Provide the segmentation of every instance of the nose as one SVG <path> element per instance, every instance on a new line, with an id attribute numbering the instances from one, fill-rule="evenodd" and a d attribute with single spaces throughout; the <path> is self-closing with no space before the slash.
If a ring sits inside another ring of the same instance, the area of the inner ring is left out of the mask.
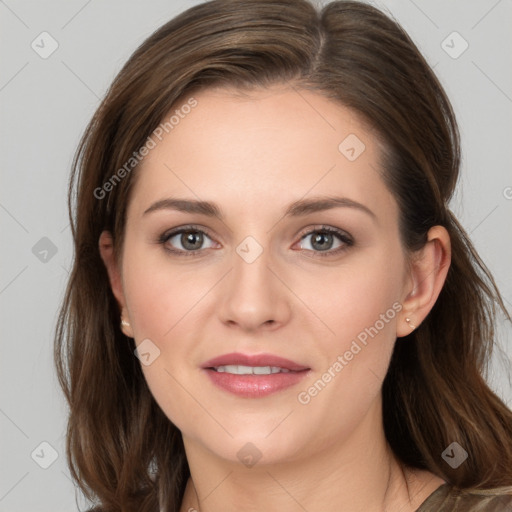
<path id="1" fill-rule="evenodd" d="M 218 311 L 222 322 L 231 327 L 237 327 L 245 331 L 255 331 L 262 328 L 272 330 L 287 323 L 291 314 L 291 293 L 280 276 L 278 266 L 272 264 L 270 254 L 267 246 L 254 260 L 250 255 L 250 251 L 255 251 L 256 247 L 249 245 L 249 254 L 242 251 L 234 252 L 232 268 L 219 291 L 220 299 Z"/>

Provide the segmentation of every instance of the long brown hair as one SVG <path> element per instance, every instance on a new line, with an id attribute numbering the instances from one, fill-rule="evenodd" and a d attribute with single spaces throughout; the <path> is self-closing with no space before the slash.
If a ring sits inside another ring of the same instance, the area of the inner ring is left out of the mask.
<path id="1" fill-rule="evenodd" d="M 74 261 L 56 330 L 55 361 L 59 379 L 70 408 L 67 436 L 67 455 L 71 473 L 87 498 L 97 501 L 103 511 L 178 512 L 189 472 L 180 431 L 170 422 L 153 399 L 134 353 L 135 344 L 119 328 L 120 313 L 98 250 L 98 238 L 104 229 L 112 232 L 117 256 L 122 247 L 127 205 L 137 172 L 137 162 L 131 160 L 173 108 L 194 97 L 193 92 L 210 86 L 228 86 L 246 90 L 281 83 L 316 92 L 357 112 L 383 140 L 383 179 L 399 204 L 402 244 L 410 252 L 423 246 L 428 229 L 442 224 L 451 236 L 452 260 L 447 279 L 435 305 L 423 323 L 411 335 L 397 340 L 382 390 L 385 433 L 393 451 L 405 465 L 429 470 L 458 488 L 483 490 L 512 485 L 512 413 L 486 383 L 487 368 L 493 347 L 497 308 L 510 318 L 492 276 L 448 206 L 458 178 L 460 159 L 459 134 L 454 114 L 442 86 L 410 38 L 399 25 L 374 7 L 354 1 L 335 1 L 318 10 L 308 0 L 212 0 L 190 8 L 161 27 L 138 48 L 118 74 L 84 134 L 75 157 L 69 187 L 69 208 L 74 244 Z M 468 459 L 454 470 L 442 458 L 443 451 L 455 440 L 468 452 Z"/>

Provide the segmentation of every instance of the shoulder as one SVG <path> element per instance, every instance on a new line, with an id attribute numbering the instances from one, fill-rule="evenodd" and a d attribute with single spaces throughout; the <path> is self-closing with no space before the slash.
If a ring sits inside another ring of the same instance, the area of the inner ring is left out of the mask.
<path id="1" fill-rule="evenodd" d="M 416 512 L 512 512 L 512 487 L 503 487 L 485 490 L 465 490 L 456 488 L 447 484 L 443 484 L 427 498 L 427 499 Z"/>

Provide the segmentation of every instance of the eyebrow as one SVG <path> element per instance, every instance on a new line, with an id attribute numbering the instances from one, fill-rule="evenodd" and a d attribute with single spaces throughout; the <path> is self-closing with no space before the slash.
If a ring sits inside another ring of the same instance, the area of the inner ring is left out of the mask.
<path id="1" fill-rule="evenodd" d="M 290 204 L 284 213 L 284 217 L 297 217 L 341 207 L 346 207 L 356 209 L 369 215 L 375 221 L 377 217 L 374 212 L 364 205 L 348 198 L 333 196 L 321 196 L 308 199 L 300 199 Z M 157 201 L 144 211 L 143 216 L 155 211 L 166 210 L 174 210 L 189 213 L 199 214 L 224 220 L 222 212 L 219 206 L 212 202 L 171 197 Z"/>

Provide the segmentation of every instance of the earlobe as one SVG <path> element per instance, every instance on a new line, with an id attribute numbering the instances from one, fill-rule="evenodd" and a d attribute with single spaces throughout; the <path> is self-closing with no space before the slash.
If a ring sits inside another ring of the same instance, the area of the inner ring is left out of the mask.
<path id="1" fill-rule="evenodd" d="M 419 327 L 434 305 L 444 285 L 451 261 L 451 247 L 449 234 L 444 226 L 434 226 L 429 230 L 425 246 L 413 255 L 411 262 L 411 273 L 409 283 L 409 289 L 405 290 L 406 296 L 402 302 L 403 310 L 397 326 L 397 337 L 405 336 L 411 333 L 414 329 Z"/>
<path id="2" fill-rule="evenodd" d="M 103 231 L 99 238 L 99 251 L 108 273 L 110 285 L 113 293 L 119 305 L 121 313 L 120 327 L 123 333 L 127 336 L 133 338 L 133 331 L 130 322 L 126 319 L 127 315 L 126 304 L 121 278 L 121 273 L 117 262 L 115 256 L 113 240 L 111 233 L 108 231 Z"/>

